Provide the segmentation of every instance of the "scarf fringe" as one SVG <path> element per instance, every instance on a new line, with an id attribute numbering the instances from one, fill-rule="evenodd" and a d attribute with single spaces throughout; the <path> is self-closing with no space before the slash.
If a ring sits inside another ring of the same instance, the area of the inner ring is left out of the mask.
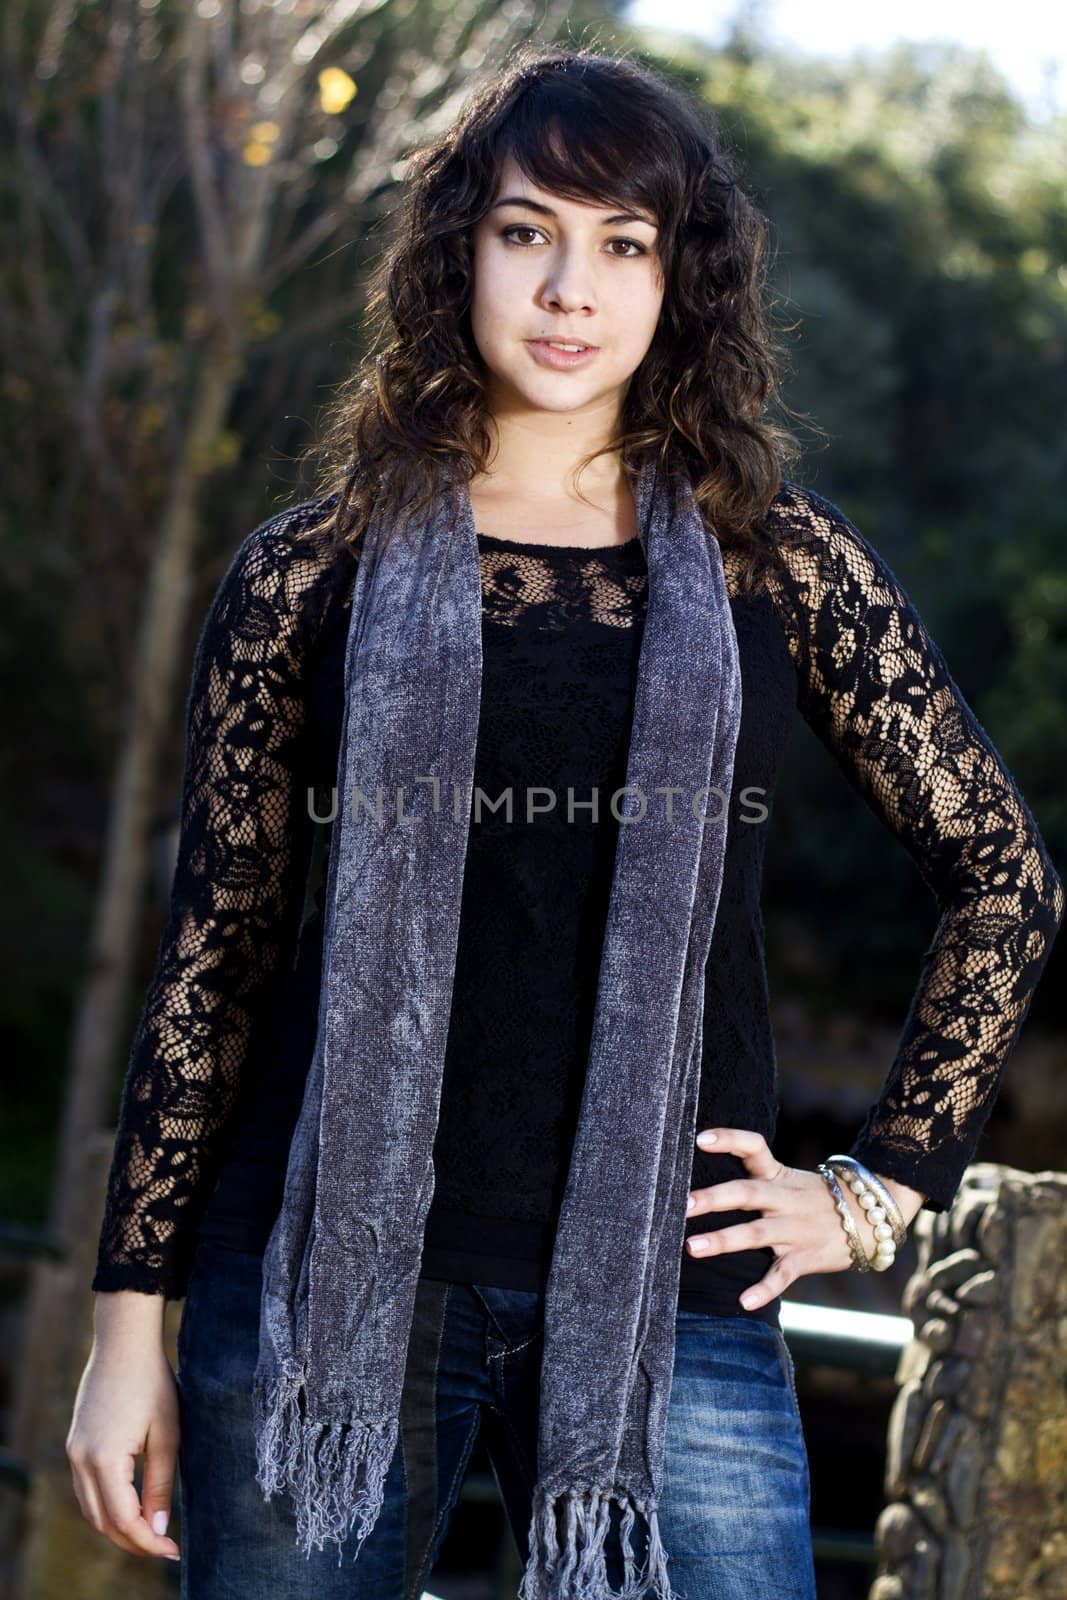
<path id="1" fill-rule="evenodd" d="M 398 1443 L 399 1422 L 370 1424 L 357 1419 L 339 1422 L 309 1420 L 305 1414 L 305 1374 L 284 1374 L 265 1383 L 256 1381 L 253 1391 L 257 1461 L 256 1480 L 267 1499 L 286 1489 L 291 1491 L 296 1519 L 298 1545 L 308 1558 L 313 1547 L 321 1551 L 328 1540 L 338 1542 L 338 1566 L 342 1561 L 341 1548 L 359 1518 L 355 1558 L 383 1508 L 384 1482 Z"/>
<path id="2" fill-rule="evenodd" d="M 607 1494 L 602 1491 L 570 1491 L 548 1497 L 540 1485 L 535 1489 L 531 1525 L 530 1552 L 518 1591 L 518 1600 L 661 1600 L 677 1600 L 667 1573 L 667 1558 L 660 1538 L 657 1509 L 654 1502 L 636 1500 L 632 1493 Z M 623 1509 L 620 1537 L 624 1566 L 623 1589 L 616 1591 L 609 1587 L 604 1547 L 609 1528 L 610 1510 L 613 1500 Z M 649 1526 L 646 1562 L 638 1574 L 631 1538 L 637 1511 L 641 1512 Z M 566 1531 L 561 1549 L 558 1516 L 561 1509 L 565 1516 Z"/>

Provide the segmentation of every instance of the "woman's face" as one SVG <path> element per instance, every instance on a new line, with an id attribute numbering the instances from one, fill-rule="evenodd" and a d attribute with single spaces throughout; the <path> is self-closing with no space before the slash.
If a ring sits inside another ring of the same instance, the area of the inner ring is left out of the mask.
<path id="1" fill-rule="evenodd" d="M 562 413 L 621 405 L 629 379 L 651 346 L 665 291 L 655 251 L 657 228 L 650 215 L 623 218 L 617 206 L 602 207 L 562 198 L 534 186 L 510 156 L 504 164 L 492 205 L 473 231 L 474 282 L 471 312 L 473 336 L 487 370 L 491 409 L 526 407 Z M 553 354 L 537 341 L 580 341 L 597 349 L 576 363 L 553 365 Z"/>

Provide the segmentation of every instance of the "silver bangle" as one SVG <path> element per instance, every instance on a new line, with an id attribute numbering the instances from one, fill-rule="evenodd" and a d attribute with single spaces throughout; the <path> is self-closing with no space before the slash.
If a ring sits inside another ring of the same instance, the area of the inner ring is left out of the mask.
<path id="1" fill-rule="evenodd" d="M 871 1266 L 875 1271 L 884 1271 L 894 1264 L 899 1229 L 903 1226 L 902 1218 L 891 1196 L 885 1195 L 890 1201 L 890 1211 L 881 1202 L 881 1197 L 874 1187 L 877 1180 L 859 1163 L 852 1158 L 836 1156 L 827 1157 L 827 1165 L 840 1176 L 856 1196 L 857 1203 L 863 1210 L 874 1233 L 876 1244 L 874 1255 L 869 1258 Z"/>
<path id="2" fill-rule="evenodd" d="M 866 1253 L 862 1238 L 842 1190 L 834 1173 L 825 1163 L 818 1163 L 818 1170 L 829 1186 L 842 1221 L 854 1265 L 863 1273 L 872 1269 L 872 1262 Z"/>
<path id="3" fill-rule="evenodd" d="M 897 1201 L 879 1178 L 864 1165 L 848 1155 L 835 1154 L 827 1157 L 827 1163 L 839 1168 L 844 1167 L 849 1170 L 844 1176 L 857 1195 L 856 1180 L 874 1193 L 877 1201 L 885 1212 L 885 1218 L 876 1220 L 889 1224 L 893 1240 L 898 1247 L 904 1243 L 907 1236 L 907 1227 Z"/>

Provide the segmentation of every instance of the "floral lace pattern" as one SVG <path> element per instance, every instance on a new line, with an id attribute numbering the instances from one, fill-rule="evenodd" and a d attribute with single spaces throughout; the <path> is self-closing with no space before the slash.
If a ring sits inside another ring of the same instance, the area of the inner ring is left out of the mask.
<path id="1" fill-rule="evenodd" d="M 207 1203 L 273 980 L 294 959 L 314 830 L 307 808 L 309 716 L 319 637 L 341 627 L 355 565 L 346 554 L 329 561 L 292 537 L 320 502 L 308 502 L 265 521 L 244 539 L 215 597 L 199 638 L 188 701 L 179 852 L 170 909 L 126 1072 L 93 1290 L 133 1289 L 181 1298 L 190 1271 L 196 1224 Z M 796 670 L 796 704 L 866 802 L 908 850 L 942 907 L 895 1058 L 851 1152 L 877 1171 L 923 1190 L 934 1210 L 948 1206 L 977 1141 L 1063 914 L 1065 894 L 1031 815 L 989 739 L 964 701 L 915 609 L 883 560 L 838 508 L 812 491 L 787 483 L 776 500 L 784 568 L 772 583 L 770 613 Z M 623 546 L 544 560 L 544 548 L 480 536 L 485 621 L 507 624 L 519 609 L 546 635 L 593 621 L 621 632 L 642 615 L 642 557 Z M 535 574 L 567 572 L 534 592 Z M 763 955 L 747 936 L 737 946 Z M 716 987 L 727 1006 L 729 984 Z"/>
<path id="2" fill-rule="evenodd" d="M 906 848 L 938 902 L 941 914 L 886 1082 L 849 1152 L 873 1169 L 950 1203 L 991 1108 L 1007 1055 L 1021 1027 L 1064 911 L 1064 891 L 1032 816 L 989 737 L 970 710 L 917 611 L 886 563 L 838 508 L 814 492 L 789 485 L 779 497 L 788 577 L 783 585 L 794 619 L 789 631 L 800 680 L 799 708 L 859 794 Z"/>
<path id="3" fill-rule="evenodd" d="M 200 632 L 186 711 L 186 748 L 178 855 L 169 912 L 127 1070 L 93 1288 L 181 1293 L 191 1265 L 191 1222 L 216 1170 L 221 1136 L 237 1097 L 257 1008 L 295 941 L 314 826 L 292 778 L 301 767 L 304 720 L 303 666 L 327 579 L 319 565 L 290 540 L 306 507 L 297 507 L 263 523 L 244 540 L 225 575 Z"/>

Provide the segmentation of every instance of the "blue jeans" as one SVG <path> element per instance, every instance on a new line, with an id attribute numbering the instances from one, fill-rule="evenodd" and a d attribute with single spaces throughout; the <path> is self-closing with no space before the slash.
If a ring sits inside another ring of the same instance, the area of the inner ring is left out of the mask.
<path id="1" fill-rule="evenodd" d="M 256 1481 L 251 1394 L 257 1355 L 262 1258 L 203 1240 L 199 1246 L 179 1329 L 177 1380 L 181 1409 L 180 1481 L 181 1600 L 417 1600 L 428 1580 L 481 1433 L 523 1563 L 536 1473 L 538 1399 L 543 1326 L 539 1292 L 419 1280 L 402 1399 L 400 1439 L 386 1482 L 382 1512 L 354 1560 L 355 1538 L 341 1550 L 333 1542 L 305 1556 L 299 1548 L 287 1493 L 266 1501 Z M 797 1404 L 792 1358 L 780 1331 L 757 1319 L 679 1311 L 660 1503 L 660 1527 L 673 1588 L 685 1600 L 815 1600 L 808 1464 Z M 617 1506 L 613 1504 L 606 1565 L 613 1589 L 623 1585 Z M 644 1528 L 640 1518 L 633 1531 L 637 1561 L 644 1560 Z"/>

